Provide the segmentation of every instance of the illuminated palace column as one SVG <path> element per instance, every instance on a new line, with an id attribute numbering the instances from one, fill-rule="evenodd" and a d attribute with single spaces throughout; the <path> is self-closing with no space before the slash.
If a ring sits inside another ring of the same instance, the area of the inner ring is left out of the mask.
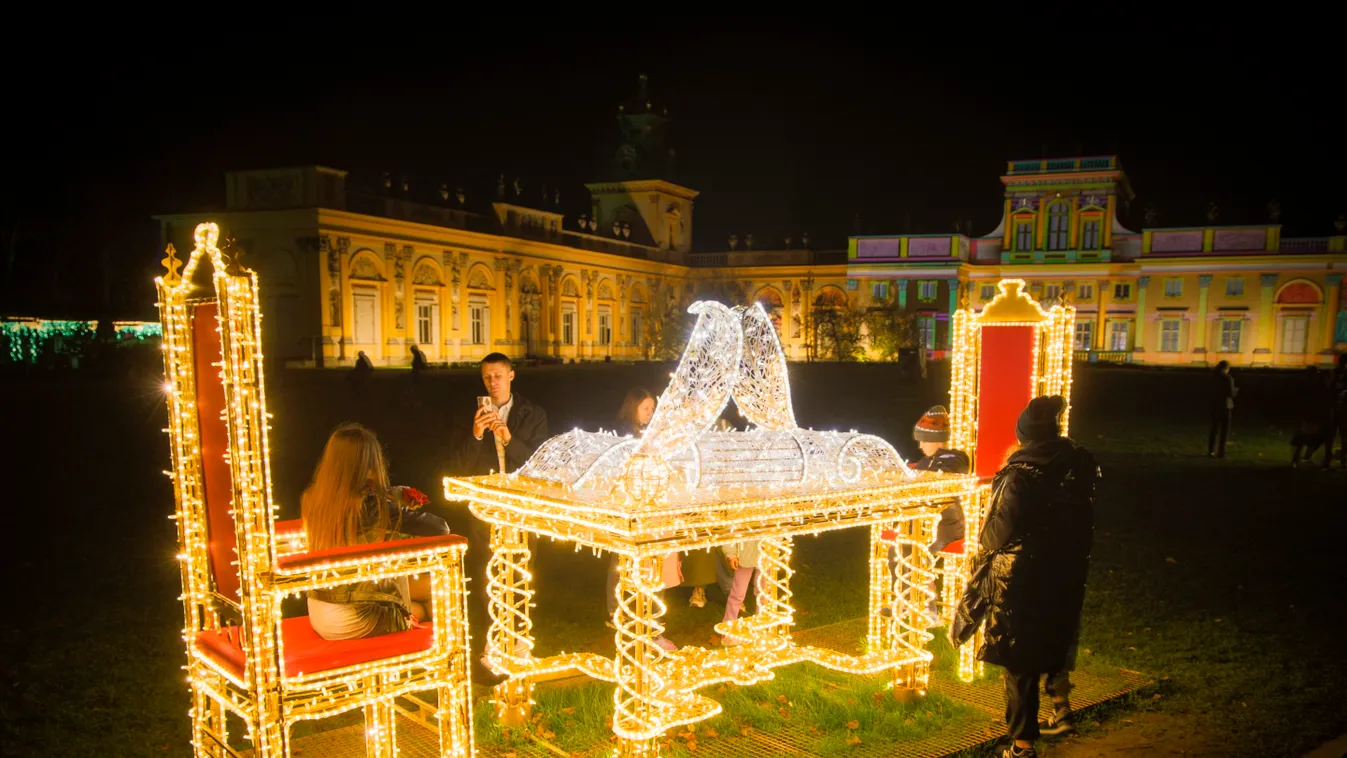
<path id="1" fill-rule="evenodd" d="M 1323 314 L 1321 320 L 1321 355 L 1325 355 L 1332 359 L 1336 342 L 1336 334 L 1338 315 L 1341 305 L 1341 283 L 1344 275 L 1340 273 L 1328 273 L 1325 280 Z"/>
<path id="2" fill-rule="evenodd" d="M 1256 345 L 1253 362 L 1254 365 L 1265 365 L 1271 363 L 1275 321 L 1274 306 L 1275 293 L 1278 275 L 1274 273 L 1265 273 L 1260 275 L 1260 282 L 1261 286 Z"/>
<path id="3" fill-rule="evenodd" d="M 1133 338 L 1134 342 L 1133 353 L 1144 353 L 1144 341 L 1146 333 L 1146 315 L 1145 310 L 1147 290 L 1150 280 L 1150 276 L 1140 276 L 1137 282 L 1136 311 L 1134 315 L 1135 322 Z"/>
<path id="4" fill-rule="evenodd" d="M 1207 318 L 1209 298 L 1209 286 L 1214 276 L 1207 274 L 1199 275 L 1199 297 L 1197 317 L 1194 327 L 1195 332 L 1193 342 L 1194 363 L 1206 363 L 1207 344 L 1209 329 Z"/>
<path id="5" fill-rule="evenodd" d="M 1109 280 L 1103 279 L 1098 282 L 1095 294 L 1096 308 L 1095 325 L 1093 335 L 1093 349 L 1101 351 L 1108 349 L 1106 297 L 1110 285 Z M 1135 347 L 1140 348 L 1140 341 Z"/>
<path id="6" fill-rule="evenodd" d="M 539 285 L 541 293 L 540 317 L 542 322 L 539 333 L 539 354 L 549 356 L 555 355 L 555 348 L 558 337 L 555 333 L 559 328 L 559 319 L 554 315 L 559 303 L 558 293 L 556 289 L 557 280 L 555 276 L 556 267 L 549 265 L 544 265 L 539 268 Z"/>
<path id="7" fill-rule="evenodd" d="M 494 277 L 494 288 L 489 294 L 487 346 L 485 351 L 489 352 L 501 350 L 506 339 L 506 330 L 508 326 L 508 320 L 506 316 L 508 297 L 505 283 L 508 277 L 507 269 L 508 259 L 504 257 L 494 257 L 493 262 L 493 269 L 497 272 Z"/>
<path id="8" fill-rule="evenodd" d="M 1074 307 L 1057 305 L 1046 311 L 1025 292 L 1025 281 L 1016 279 L 999 281 L 997 296 L 978 313 L 963 308 L 955 314 L 955 340 L 951 363 L 951 447 L 971 453 L 974 473 L 985 482 L 1001 467 L 1009 450 L 1016 445 L 1016 421 L 1030 400 L 1036 396 L 1061 395 L 1066 401 L 1061 433 L 1069 432 Z M 989 493 L 986 489 L 963 504 L 968 531 L 965 541 L 965 559 L 970 561 L 975 553 Z M 981 636 L 960 648 L 960 677 L 970 681 L 982 667 L 972 659 Z"/>
<path id="9" fill-rule="evenodd" d="M 532 626 L 530 610 L 534 593 L 528 568 L 530 554 L 525 533 L 518 528 L 492 525 L 490 543 L 492 554 L 487 567 L 488 608 L 490 619 L 486 654 L 494 669 L 505 672 L 509 677 L 495 688 L 493 700 L 496 717 L 503 724 L 518 727 L 527 723 L 531 712 L 532 680 L 525 676 L 513 676 L 525 671 L 532 661 Z"/>

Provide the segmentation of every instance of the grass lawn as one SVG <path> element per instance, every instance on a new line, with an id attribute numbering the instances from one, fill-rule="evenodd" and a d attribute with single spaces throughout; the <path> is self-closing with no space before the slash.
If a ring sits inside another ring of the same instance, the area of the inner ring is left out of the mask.
<path id="1" fill-rule="evenodd" d="M 1142 716 L 1171 719 L 1212 754 L 1296 755 L 1347 730 L 1347 657 L 1342 653 L 1345 568 L 1339 543 L 1347 525 L 1347 474 L 1288 468 L 1291 412 L 1301 377 L 1284 373 L 1237 372 L 1241 391 L 1227 460 L 1206 458 L 1200 372 L 1081 367 L 1076 374 L 1073 436 L 1096 450 L 1104 472 L 1082 642 L 1082 667 L 1126 667 L 1162 678 L 1160 689 L 1127 712 L 1100 714 L 1100 733 Z M 90 379 L 6 380 L 0 418 L 13 437 L 8 470 L 27 478 L 8 500 L 18 522 L 2 564 L 18 591 L 4 622 L 0 749 L 5 755 L 188 755 L 189 751 L 175 544 L 162 399 L 152 375 L 140 381 Z M 405 372 L 379 376 L 374 402 L 357 410 L 339 373 L 290 372 L 271 377 L 275 494 L 285 516 L 297 515 L 298 498 L 328 431 L 339 421 L 359 417 L 386 441 L 395 480 L 438 494 L 450 429 L 468 419 L 481 384 L 468 372 L 432 375 L 415 410 L 400 403 Z M 900 739 L 958 717 L 957 710 L 931 698 L 914 708 L 887 703 L 854 710 L 878 682 L 845 681 L 812 666 L 797 666 L 756 687 L 709 692 L 728 714 L 697 726 L 731 737 L 738 728 L 785 728 L 779 696 L 788 698 L 790 722 L 820 728 L 819 753 L 840 750 L 852 734 L 867 744 Z M 797 412 L 804 426 L 860 429 L 906 445 L 911 425 L 928 404 L 943 401 L 944 378 L 936 372 L 925 387 L 897 387 L 892 366 L 799 365 L 791 368 Z M 611 650 L 612 633 L 602 625 L 603 558 L 544 542 L 537 557 L 539 654 L 576 649 Z M 662 388 L 667 366 L 554 366 L 520 372 L 516 389 L 548 409 L 554 431 L 607 424 L 629 385 Z M 803 629 L 864 613 L 864 534 L 853 530 L 796 540 L 794 589 Z M 563 747 L 604 731 L 610 691 L 595 686 L 540 689 L 540 710 Z M 688 608 L 685 590 L 670 590 L 669 638 L 705 645 L 722 610 L 718 589 L 705 609 Z M 461 507 L 434 506 L 463 534 L 470 522 Z M 484 610 L 474 596 L 472 626 L 478 645 L 485 634 Z M 485 708 L 478 711 L 483 737 L 498 740 Z"/>

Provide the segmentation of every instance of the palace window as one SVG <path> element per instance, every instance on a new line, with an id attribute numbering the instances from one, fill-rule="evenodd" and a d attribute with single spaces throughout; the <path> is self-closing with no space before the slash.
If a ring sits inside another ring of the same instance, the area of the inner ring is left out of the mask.
<path id="1" fill-rule="evenodd" d="M 1092 283 L 1083 283 L 1078 285 L 1077 294 L 1077 301 L 1089 301 L 1094 299 L 1094 287 Z"/>
<path id="2" fill-rule="evenodd" d="M 598 316 L 598 344 L 602 346 L 607 346 L 611 344 L 612 340 L 612 321 L 611 312 L 605 309 L 600 309 Z"/>
<path id="3" fill-rule="evenodd" d="M 995 285 L 983 284 L 980 288 L 980 299 L 984 301 L 989 301 L 995 297 L 996 289 Z"/>
<path id="4" fill-rule="evenodd" d="M 922 348 L 929 349 L 934 348 L 936 333 L 936 319 L 932 316 L 924 316 L 919 319 L 919 329 Z"/>
<path id="5" fill-rule="evenodd" d="M 1287 354 L 1302 354 L 1306 352 L 1308 324 L 1308 318 L 1303 316 L 1291 316 L 1283 318 L 1282 327 L 1281 352 Z"/>
<path id="6" fill-rule="evenodd" d="M 488 327 L 488 310 L 485 301 L 474 300 L 469 303 L 470 323 L 470 335 L 471 343 L 475 345 L 485 345 L 487 341 Z"/>
<path id="7" fill-rule="evenodd" d="M 1057 302 L 1061 296 L 1062 288 L 1060 284 L 1047 284 L 1044 289 L 1043 302 L 1051 304 Z"/>
<path id="8" fill-rule="evenodd" d="M 1125 351 L 1129 349 L 1129 339 L 1130 321 L 1115 320 L 1110 323 L 1109 344 L 1109 349 L 1115 351 Z"/>
<path id="9" fill-rule="evenodd" d="M 434 304 L 429 302 L 417 302 L 415 307 L 416 313 L 416 334 L 418 345 L 428 345 L 434 343 Z"/>
<path id="10" fill-rule="evenodd" d="M 1022 252 L 1028 252 L 1033 250 L 1033 221 L 1025 221 L 1016 223 L 1015 250 Z"/>
<path id="11" fill-rule="evenodd" d="M 1116 301 L 1125 301 L 1131 298 L 1131 283 L 1116 283 L 1114 286 L 1113 296 Z"/>
<path id="12" fill-rule="evenodd" d="M 567 310 L 563 310 L 562 315 L 562 343 L 566 345 L 575 345 L 576 329 L 576 313 L 573 306 L 569 306 Z"/>
<path id="13" fill-rule="evenodd" d="M 889 295 L 889 283 L 886 281 L 882 282 L 875 282 L 872 286 L 872 297 L 875 299 L 887 299 Z"/>
<path id="14" fill-rule="evenodd" d="M 1048 209 L 1048 250 L 1066 250 L 1069 243 L 1069 229 L 1070 207 L 1065 201 L 1060 200 L 1051 204 Z"/>
<path id="15" fill-rule="evenodd" d="M 1165 297 L 1176 298 L 1182 296 L 1183 282 L 1182 278 L 1169 278 L 1165 280 L 1165 287 L 1164 291 Z"/>
<path id="16" fill-rule="evenodd" d="M 1180 352 L 1180 338 L 1181 320 L 1177 319 L 1165 319 L 1161 321 L 1160 352 Z"/>
<path id="17" fill-rule="evenodd" d="M 641 345 L 644 341 L 643 326 L 643 314 L 641 308 L 632 308 L 630 315 L 630 323 L 631 331 L 629 336 L 629 340 L 632 344 Z"/>
<path id="18" fill-rule="evenodd" d="M 937 295 L 938 281 L 930 280 L 918 281 L 918 299 L 925 301 L 934 301 Z"/>
<path id="19" fill-rule="evenodd" d="M 1239 319 L 1226 319 L 1221 321 L 1220 342 L 1220 353 L 1240 353 L 1241 334 L 1243 321 Z"/>
<path id="20" fill-rule="evenodd" d="M 1233 277 L 1226 280 L 1226 295 L 1233 297 L 1244 296 L 1244 279 L 1239 277 Z"/>
<path id="21" fill-rule="evenodd" d="M 1092 250 L 1099 248 L 1101 239 L 1100 235 L 1101 223 L 1099 220 L 1090 220 L 1083 223 L 1081 249 Z"/>
<path id="22" fill-rule="evenodd" d="M 846 282 L 846 288 L 850 291 L 854 291 L 858 290 L 859 283 L 859 279 L 848 279 Z"/>
<path id="23" fill-rule="evenodd" d="M 1075 350 L 1091 350 L 1093 346 L 1093 321 L 1085 320 L 1077 320 L 1074 326 L 1073 344 Z"/>

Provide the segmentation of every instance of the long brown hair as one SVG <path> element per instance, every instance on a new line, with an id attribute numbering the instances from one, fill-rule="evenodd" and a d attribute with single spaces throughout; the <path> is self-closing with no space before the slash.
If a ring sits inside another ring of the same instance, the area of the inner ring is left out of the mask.
<path id="1" fill-rule="evenodd" d="M 301 507 L 309 550 L 321 550 L 360 543 L 365 531 L 373 531 L 375 542 L 384 540 L 392 529 L 389 508 L 377 507 L 374 524 L 361 524 L 362 503 L 371 489 L 379 498 L 389 489 L 386 463 L 379 441 L 371 431 L 356 423 L 340 425 L 330 436 L 310 483 L 302 494 Z"/>
<path id="2" fill-rule="evenodd" d="M 653 394 L 644 388 L 637 387 L 632 389 L 627 393 L 617 417 L 617 431 L 625 433 L 637 434 L 643 429 L 637 418 L 638 408 L 646 399 L 654 399 Z"/>

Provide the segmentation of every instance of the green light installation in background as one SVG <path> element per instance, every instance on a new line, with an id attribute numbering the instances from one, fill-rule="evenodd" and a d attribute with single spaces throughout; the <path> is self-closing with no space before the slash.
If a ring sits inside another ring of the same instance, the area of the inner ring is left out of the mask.
<path id="1" fill-rule="evenodd" d="M 0 339 L 8 350 L 3 353 L 9 362 L 36 364 L 49 345 L 55 353 L 79 356 L 94 342 L 99 321 L 50 320 L 18 317 L 7 317 L 0 321 Z M 157 322 L 113 321 L 117 344 L 157 342 L 161 337 L 161 325 Z"/>

